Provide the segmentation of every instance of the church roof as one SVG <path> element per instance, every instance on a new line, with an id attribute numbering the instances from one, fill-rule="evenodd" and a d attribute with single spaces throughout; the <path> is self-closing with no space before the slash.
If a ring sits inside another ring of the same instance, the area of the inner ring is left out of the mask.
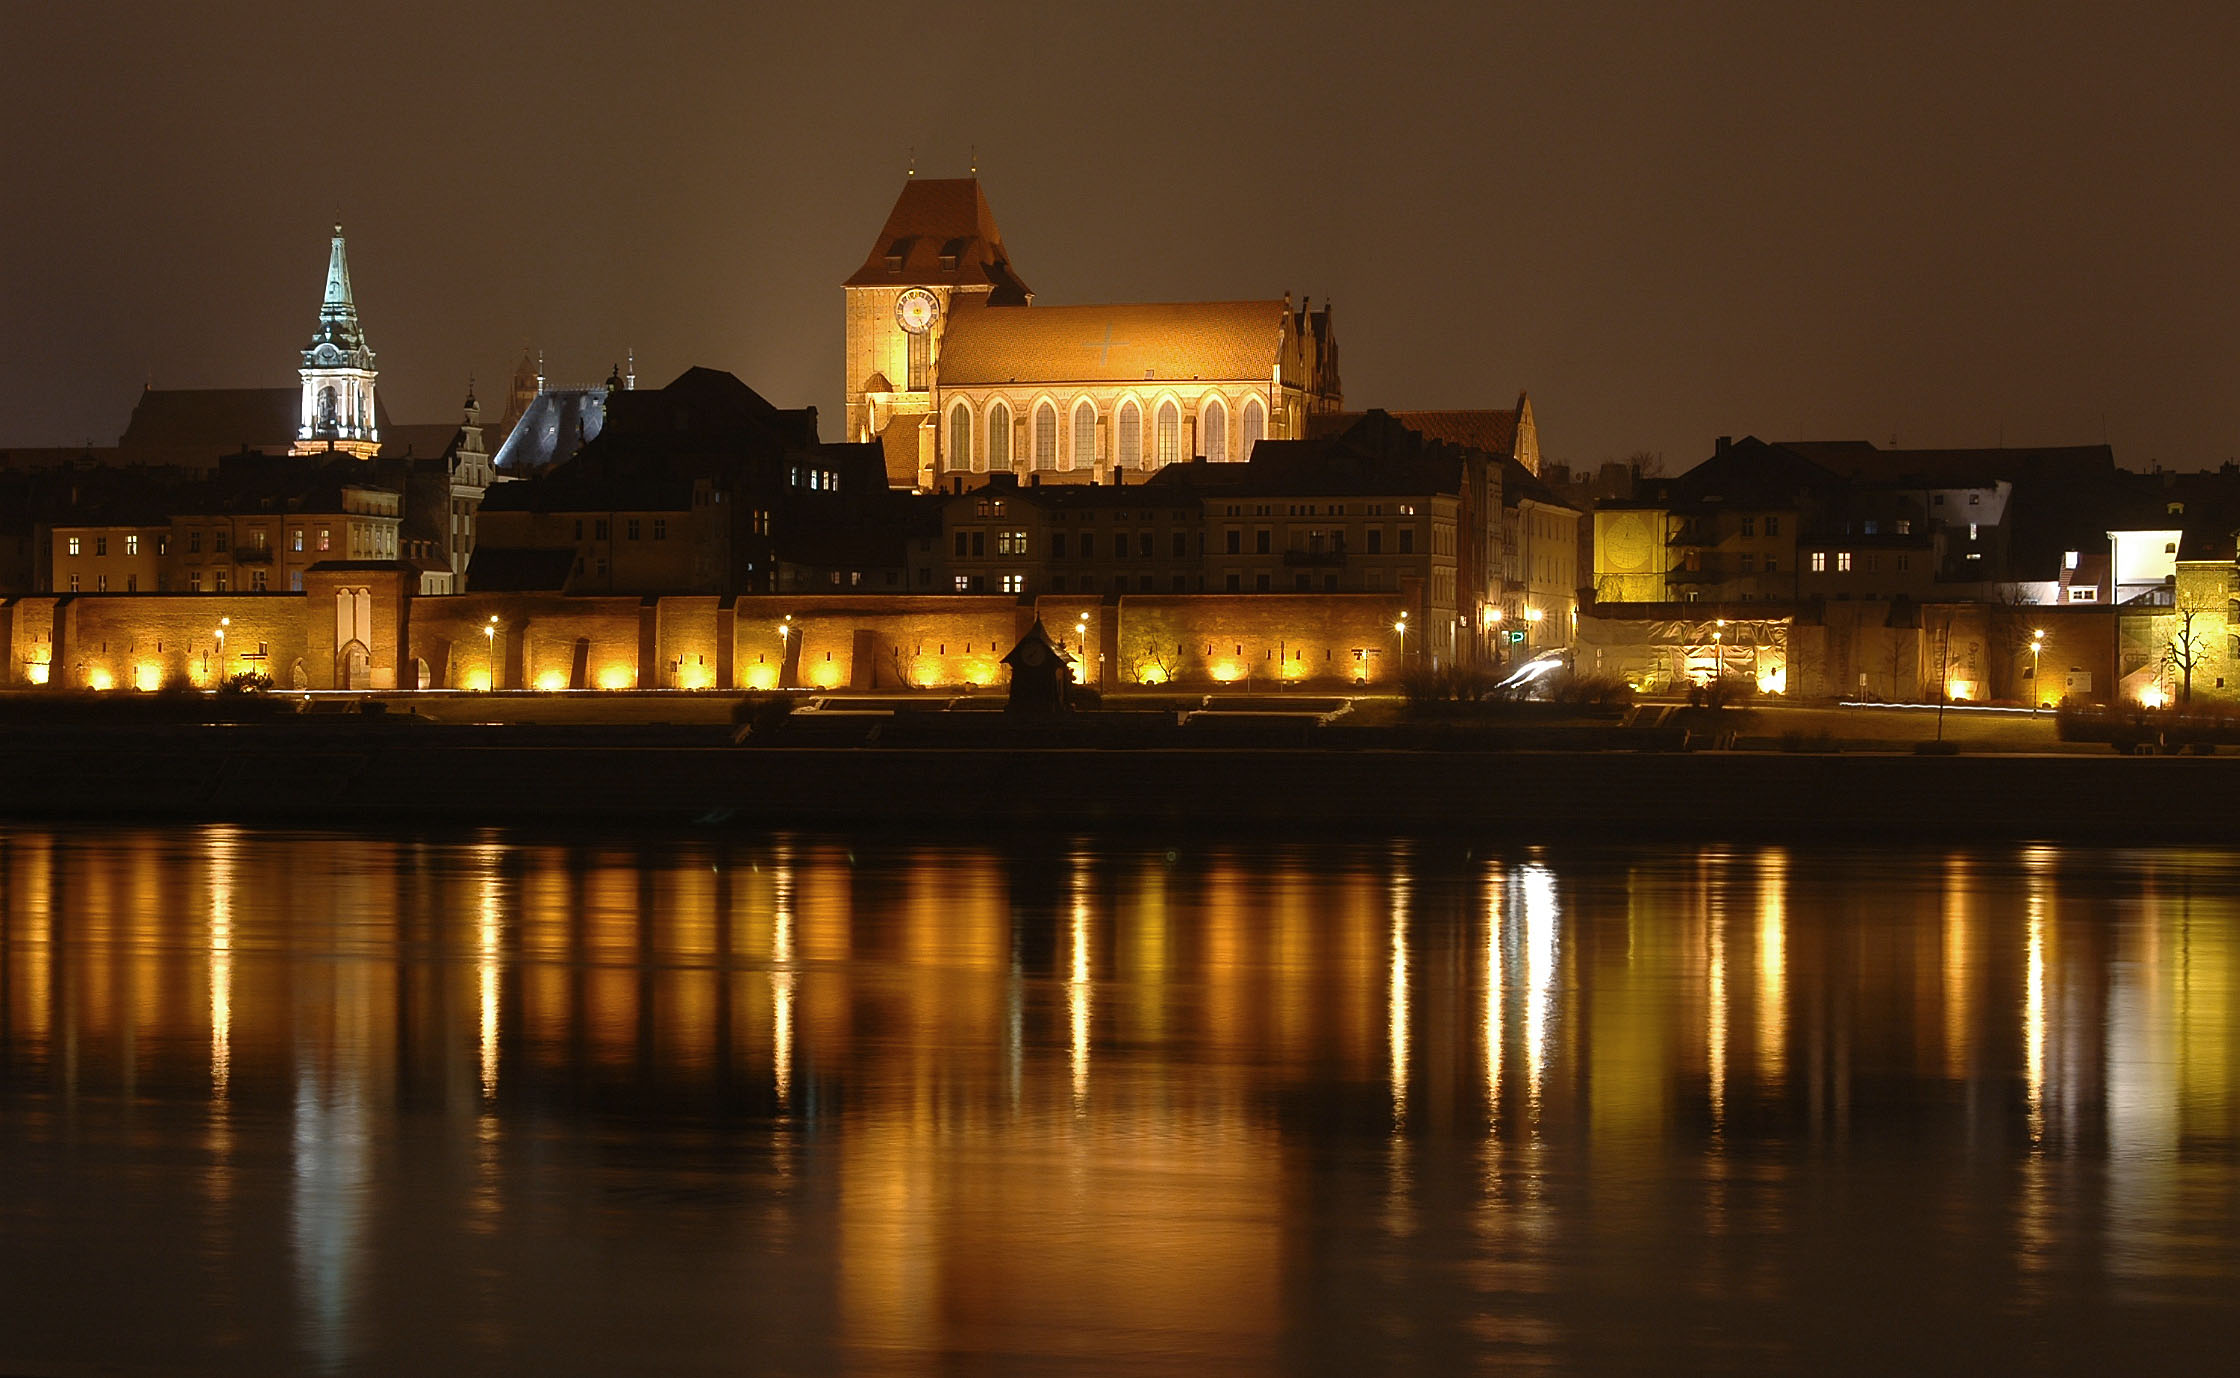
<path id="1" fill-rule="evenodd" d="M 298 387 L 281 388 L 144 390 L 135 406 L 118 448 L 130 450 L 193 450 L 284 449 L 295 444 L 300 421 L 301 393 Z M 386 429 L 387 419 L 382 415 L 378 423 Z"/>
<path id="2" fill-rule="evenodd" d="M 533 400 L 491 462 L 498 473 L 511 477 L 532 477 L 573 456 L 580 447 L 599 435 L 603 427 L 608 394 L 605 388 L 546 389 Z"/>
<path id="3" fill-rule="evenodd" d="M 926 418 L 918 413 L 891 417 L 876 438 L 881 448 L 889 485 L 900 488 L 914 487 L 918 481 L 921 452 L 920 432 Z"/>
<path id="4" fill-rule="evenodd" d="M 1279 300 L 1006 308 L 965 306 L 950 313 L 938 359 L 938 379 L 943 387 L 1019 383 L 1108 383 L 1158 381 L 1270 381 L 1279 362 L 1286 302 Z"/>
<path id="5" fill-rule="evenodd" d="M 364 338 L 354 301 L 341 225 L 335 224 L 330 246 L 330 257 L 317 328 L 304 354 L 306 367 L 345 365 L 370 368 L 373 356 Z"/>
<path id="6" fill-rule="evenodd" d="M 991 211 L 977 179 L 911 179 L 906 183 L 863 264 L 843 286 L 928 285 L 991 289 L 991 298 L 1002 304 L 1024 304 L 1033 293 L 1013 271 Z"/>

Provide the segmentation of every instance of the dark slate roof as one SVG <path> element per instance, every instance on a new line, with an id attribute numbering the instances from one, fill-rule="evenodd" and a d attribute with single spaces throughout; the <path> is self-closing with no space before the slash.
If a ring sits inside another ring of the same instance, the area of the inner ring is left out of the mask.
<path id="1" fill-rule="evenodd" d="M 462 435 L 462 427 L 456 423 L 391 425 L 384 422 L 381 428 L 381 447 L 378 453 L 381 458 L 413 458 L 430 459 L 447 457 Z"/>
<path id="2" fill-rule="evenodd" d="M 1389 411 L 1394 420 L 1430 438 L 1475 449 L 1501 458 L 1514 454 L 1519 414 L 1518 409 L 1501 410 Z M 1335 412 L 1309 415 L 1306 422 L 1310 439 L 1341 434 L 1361 420 L 1367 412 Z"/>
<path id="3" fill-rule="evenodd" d="M 568 549 L 522 548 L 478 546 L 472 555 L 466 577 L 467 589 L 476 592 L 557 592 L 562 590 L 573 569 L 574 553 Z"/>
<path id="4" fill-rule="evenodd" d="M 1245 464 L 1199 461 L 1167 466 L 1141 486 L 1146 491 L 1169 485 L 1204 487 L 1210 501 L 1216 494 L 1279 497 L 1396 497 L 1462 493 L 1471 461 L 1494 462 L 1499 458 L 1425 436 L 1386 413 L 1372 410 L 1341 435 L 1305 440 L 1261 441 Z"/>
<path id="5" fill-rule="evenodd" d="M 1866 441 L 1781 442 L 1777 445 L 1845 479 L 1887 485 L 1939 488 L 1989 488 L 1999 483 L 2048 478 L 2072 479 L 2111 474 L 2116 470 L 2112 449 L 2106 445 L 2022 448 L 1901 449 L 1883 450 Z"/>
<path id="6" fill-rule="evenodd" d="M 911 179 L 906 183 L 863 264 L 843 286 L 928 285 L 990 289 L 990 300 L 998 304 L 1025 304 L 1032 292 L 1012 269 L 993 216 L 977 179 Z"/>
<path id="7" fill-rule="evenodd" d="M 298 387 L 238 389 L 145 389 L 137 401 L 118 446 L 127 449 L 204 449 L 228 452 L 242 448 L 284 449 L 294 443 L 300 422 L 301 393 Z"/>
<path id="8" fill-rule="evenodd" d="M 598 437 L 604 426 L 609 395 L 605 388 L 548 389 L 535 398 L 492 460 L 497 473 L 512 477 L 533 477 L 572 457 L 582 447 Z"/>

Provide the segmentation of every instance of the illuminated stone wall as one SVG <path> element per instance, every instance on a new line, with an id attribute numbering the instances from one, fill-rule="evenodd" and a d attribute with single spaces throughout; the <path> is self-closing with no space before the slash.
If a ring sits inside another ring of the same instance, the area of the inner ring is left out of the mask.
<path id="1" fill-rule="evenodd" d="M 295 684 L 306 656 L 305 599 L 299 594 L 196 596 L 168 595 L 87 595 L 20 598 L 9 602 L 9 653 L 3 681 L 10 686 L 45 683 L 60 687 L 156 689 L 185 683 L 208 688 L 227 676 L 251 671 L 267 674 L 282 688 Z"/>
<path id="2" fill-rule="evenodd" d="M 322 573 L 306 594 L 25 596 L 0 606 L 9 655 L 5 683 L 150 688 L 179 679 L 205 686 L 219 677 L 215 632 L 221 617 L 229 617 L 226 671 L 263 670 L 278 687 L 479 690 L 499 689 L 963 689 L 1006 683 L 1001 659 L 1037 617 L 1078 664 L 1081 682 L 1105 686 L 1392 685 L 1402 666 L 1425 661 L 1417 625 L 1395 632 L 1406 594 L 1144 595 L 1111 601 L 1055 595 L 1027 602 L 1008 596 L 567 597 L 555 594 L 408 595 L 405 575 L 392 570 L 340 568 Z M 354 614 L 349 601 L 361 587 L 370 591 L 371 608 Z M 366 651 L 354 671 L 345 664 L 354 640 Z"/>
<path id="3" fill-rule="evenodd" d="M 493 661 L 500 689 L 640 688 L 641 622 L 655 611 L 652 600 L 631 596 L 571 598 L 553 594 L 471 594 L 411 599 L 410 620 L 412 653 L 428 665 L 430 689 L 489 689 Z M 714 600 L 689 598 L 673 600 L 685 606 Z"/>
<path id="4" fill-rule="evenodd" d="M 1110 651 L 1119 664 L 1110 681 L 1119 685 L 1171 683 L 1204 686 L 1275 687 L 1279 682 L 1392 686 L 1404 665 L 1426 664 L 1414 625 L 1404 634 L 1394 631 L 1405 602 L 1398 594 L 1272 595 L 1138 597 L 1122 599 Z"/>

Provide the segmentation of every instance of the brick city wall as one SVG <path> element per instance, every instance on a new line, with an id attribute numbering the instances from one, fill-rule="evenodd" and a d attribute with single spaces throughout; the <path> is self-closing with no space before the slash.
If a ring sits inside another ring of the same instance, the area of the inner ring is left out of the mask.
<path id="1" fill-rule="evenodd" d="M 1398 594 L 1220 595 L 1042 598 L 1027 604 L 1008 596 L 565 597 L 555 594 L 405 595 L 395 577 L 377 571 L 338 571 L 303 594 L 41 596 L 0 603 L 0 628 L 10 652 L 0 683 L 152 688 L 178 680 L 205 686 L 218 679 L 215 630 L 229 617 L 225 671 L 262 670 L 281 688 L 393 688 L 498 689 L 764 688 L 949 689 L 1006 683 L 1001 658 L 1037 617 L 1079 665 L 1078 678 L 1105 687 L 1136 685 L 1392 684 L 1405 648 L 1409 665 L 1421 660 L 1417 628 L 1394 632 L 1404 600 Z M 369 610 L 353 625 L 349 590 L 368 589 Z M 368 658 L 351 680 L 350 645 L 362 638 Z"/>
<path id="2" fill-rule="evenodd" d="M 304 596 L 286 593 L 199 596 L 162 594 L 36 596 L 7 602 L 8 662 L 0 671 L 0 682 L 13 686 L 44 683 L 62 687 L 155 689 L 183 684 L 209 688 L 228 676 L 248 672 L 264 673 L 284 687 L 307 678 Z"/>

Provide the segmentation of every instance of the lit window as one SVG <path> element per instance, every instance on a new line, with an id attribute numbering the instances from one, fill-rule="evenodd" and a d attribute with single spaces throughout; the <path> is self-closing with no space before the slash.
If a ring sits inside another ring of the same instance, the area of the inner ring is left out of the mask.
<path id="1" fill-rule="evenodd" d="M 1852 568 L 1852 556 L 1850 552 L 1838 552 L 1836 556 L 1836 568 L 1838 572 L 1850 572 Z"/>
<path id="2" fill-rule="evenodd" d="M 1968 539 L 1973 542 L 1979 538 L 1979 524 L 1971 522 L 1968 527 Z"/>
<path id="3" fill-rule="evenodd" d="M 1057 467 L 1058 435 L 1057 413 L 1055 406 L 1046 400 L 1038 405 L 1034 414 L 1032 464 L 1036 470 L 1051 470 Z"/>
<path id="4" fill-rule="evenodd" d="M 1816 573 L 1825 572 L 1826 568 L 1826 552 L 1820 551 L 1815 551 L 1810 553 L 1809 559 L 1811 571 Z"/>
<path id="5" fill-rule="evenodd" d="M 961 593 L 969 590 L 969 576 L 960 574 L 954 577 L 954 590 Z"/>
<path id="6" fill-rule="evenodd" d="M 1207 400 L 1201 412 L 1200 428 L 1201 448 L 1207 461 L 1219 462 L 1228 460 L 1226 406 L 1218 398 Z"/>
<path id="7" fill-rule="evenodd" d="M 68 577 L 68 583 L 69 591 L 74 593 L 80 591 L 80 574 L 73 572 Z"/>
<path id="8" fill-rule="evenodd" d="M 317 543 L 317 549 L 322 552 L 330 550 L 330 529 L 321 527 L 318 534 Z"/>
<path id="9" fill-rule="evenodd" d="M 2079 567 L 2080 552 L 2072 550 L 2064 553 L 2064 568 L 2073 571 Z"/>
<path id="10" fill-rule="evenodd" d="M 304 548 L 304 533 L 302 529 L 294 529 L 291 533 L 291 549 L 295 552 L 302 552 Z"/>
<path id="11" fill-rule="evenodd" d="M 984 466 L 974 463 L 972 423 L 969 405 L 960 401 L 951 411 L 947 467 L 954 469 L 980 468 Z"/>
<path id="12" fill-rule="evenodd" d="M 81 538 L 76 536 L 67 537 L 67 554 L 74 557 L 81 554 Z"/>
<path id="13" fill-rule="evenodd" d="M 1122 468 L 1140 468 L 1142 461 L 1142 421 L 1140 407 L 1131 399 L 1123 405 L 1118 415 L 1118 435 L 1116 465 Z"/>
<path id="14" fill-rule="evenodd" d="M 1156 417 L 1155 436 L 1157 465 L 1164 466 L 1175 462 L 1179 459 L 1180 433 L 1180 413 L 1173 401 L 1169 400 L 1161 404 Z"/>
<path id="15" fill-rule="evenodd" d="M 1061 468 L 1088 468 L 1094 465 L 1096 454 L 1096 408 L 1093 402 L 1083 398 L 1074 408 L 1073 417 L 1071 454 Z"/>
<path id="16" fill-rule="evenodd" d="M 1001 576 L 1001 592 L 1016 594 L 1024 591 L 1024 575 L 1014 573 Z"/>
<path id="17" fill-rule="evenodd" d="M 129 556 L 139 554 L 139 537 L 135 534 L 128 534 L 124 539 L 124 553 Z"/>
<path id="18" fill-rule="evenodd" d="M 988 447 L 988 467 L 990 471 L 1008 471 L 1011 467 L 1012 414 L 1007 404 L 998 401 L 990 409 Z"/>
<path id="19" fill-rule="evenodd" d="M 1249 398 L 1245 405 L 1242 417 L 1240 458 L 1249 460 L 1254 446 L 1265 437 L 1266 425 L 1266 411 L 1259 398 Z"/>

